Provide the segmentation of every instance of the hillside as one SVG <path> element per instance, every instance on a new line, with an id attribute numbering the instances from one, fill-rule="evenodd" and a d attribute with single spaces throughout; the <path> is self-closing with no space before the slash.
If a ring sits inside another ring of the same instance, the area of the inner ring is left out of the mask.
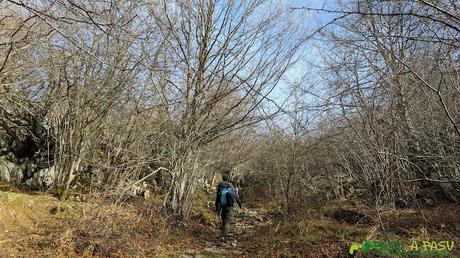
<path id="1" fill-rule="evenodd" d="M 178 223 L 162 217 L 161 213 L 151 213 L 162 206 L 151 205 L 148 212 L 140 206 L 140 200 L 135 200 L 118 207 L 108 204 L 98 203 L 96 199 L 83 202 L 77 201 L 61 201 L 48 194 L 16 191 L 10 187 L 9 191 L 0 191 L 1 217 L 0 245 L 3 257 L 134 257 L 313 257 L 350 257 L 349 250 L 352 243 L 367 240 L 419 242 L 421 250 L 423 241 L 454 241 L 454 247 L 450 256 L 454 257 L 460 254 L 455 245 L 460 239 L 460 219 L 457 215 L 460 210 L 458 205 L 445 205 L 434 208 L 427 208 L 419 211 L 408 209 L 369 210 L 362 206 L 352 205 L 342 201 L 332 202 L 324 205 L 318 213 L 307 212 L 299 216 L 287 218 L 276 212 L 272 203 L 262 204 L 252 203 L 244 204 L 243 209 L 236 208 L 232 228 L 232 242 L 221 243 L 218 217 L 213 213 L 213 196 L 203 192 L 196 201 L 192 218 L 188 223 Z M 3 185 L 2 189 L 6 189 L 9 185 Z"/>

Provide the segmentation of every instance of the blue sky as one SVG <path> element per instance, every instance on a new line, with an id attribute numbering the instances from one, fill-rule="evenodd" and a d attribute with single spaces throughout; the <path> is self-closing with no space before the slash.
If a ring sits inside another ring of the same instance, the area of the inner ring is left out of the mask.
<path id="1" fill-rule="evenodd" d="M 314 86 L 316 90 L 321 90 L 321 80 L 309 63 L 317 64 L 321 64 L 320 51 L 316 44 L 317 42 L 313 39 L 308 41 L 306 45 L 300 51 L 302 58 L 298 63 L 285 74 L 285 81 L 281 81 L 278 86 L 269 96 L 270 99 L 274 101 L 279 105 L 285 101 L 289 94 L 289 82 L 299 82 L 304 84 L 304 87 L 310 87 Z M 305 34 L 308 35 L 331 20 L 331 14 L 314 12 L 305 10 L 295 10 L 296 14 L 302 18 L 306 28 Z M 281 0 L 280 2 L 288 8 L 297 7 L 304 7 L 334 9 L 335 1 L 329 0 Z M 301 95 L 301 102 L 307 105 L 319 100 L 311 95 Z M 278 126 L 289 128 L 288 118 L 289 117 L 281 115 L 277 120 Z"/>

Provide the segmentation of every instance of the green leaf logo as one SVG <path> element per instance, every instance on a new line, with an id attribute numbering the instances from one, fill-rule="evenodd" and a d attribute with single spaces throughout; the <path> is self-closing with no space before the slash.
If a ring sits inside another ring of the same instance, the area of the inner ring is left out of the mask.
<path id="1" fill-rule="evenodd" d="M 350 246 L 349 253 L 352 254 L 353 254 L 355 250 L 360 250 L 362 247 L 362 245 L 358 243 L 354 243 Z"/>

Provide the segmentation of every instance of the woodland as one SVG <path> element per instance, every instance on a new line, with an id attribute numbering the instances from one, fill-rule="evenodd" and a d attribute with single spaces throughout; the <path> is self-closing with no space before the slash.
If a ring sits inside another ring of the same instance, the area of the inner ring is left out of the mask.
<path id="1" fill-rule="evenodd" d="M 414 242 L 453 242 L 453 248 L 446 254 L 454 257 L 460 254 L 456 247 L 460 239 L 460 35 L 460 3 L 456 0 L 340 0 L 334 1 L 234 0 L 0 0 L 0 257 L 375 257 L 377 249 L 350 254 L 350 245 L 368 240 Z M 224 174 L 238 187 L 243 204 L 241 209 L 236 206 L 231 228 L 236 241 L 231 245 L 219 242 L 219 219 L 214 210 L 216 189 Z M 430 252 L 448 250 L 431 246 Z"/>

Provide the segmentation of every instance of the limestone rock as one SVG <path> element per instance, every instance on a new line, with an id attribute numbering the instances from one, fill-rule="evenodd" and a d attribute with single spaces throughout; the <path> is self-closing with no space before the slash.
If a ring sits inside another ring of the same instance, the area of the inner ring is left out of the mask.
<path id="1" fill-rule="evenodd" d="M 0 157 L 0 179 L 7 181 L 7 182 L 20 183 L 24 176 L 25 171 L 25 167 L 23 165 L 19 165 L 8 160 L 4 157 Z"/>
<path id="2" fill-rule="evenodd" d="M 34 173 L 32 178 L 26 181 L 26 184 L 30 186 L 36 186 L 49 187 L 54 184 L 58 177 L 57 172 L 54 167 L 53 165 L 52 167 L 39 170 L 39 171 Z"/>

